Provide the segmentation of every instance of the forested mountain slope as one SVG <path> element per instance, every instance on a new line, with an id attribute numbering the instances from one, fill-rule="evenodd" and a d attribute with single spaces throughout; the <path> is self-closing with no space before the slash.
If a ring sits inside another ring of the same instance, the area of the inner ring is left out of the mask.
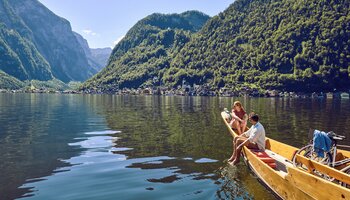
<path id="1" fill-rule="evenodd" d="M 56 79 L 66 82 L 73 81 L 83 81 L 95 74 L 97 71 L 89 65 L 88 60 L 81 46 L 75 36 L 68 21 L 56 15 L 48 9 L 37 0 L 0 0 L 0 69 L 10 76 L 22 81 L 27 80 L 35 80 L 46 81 Z M 0 78 L 4 77 L 1 73 Z"/>
<path id="2" fill-rule="evenodd" d="M 138 87 L 153 84 L 154 77 L 161 77 L 162 70 L 170 67 L 171 60 L 190 39 L 193 33 L 199 30 L 204 23 L 209 19 L 209 16 L 196 11 L 189 11 L 181 14 L 153 14 L 141 20 L 132 27 L 125 36 L 115 47 L 109 60 L 108 66 L 99 73 L 85 83 L 82 89 L 90 89 L 108 91 L 112 91 L 118 88 L 129 87 L 137 88 Z"/>
<path id="3" fill-rule="evenodd" d="M 232 85 L 238 89 L 242 86 L 247 86 L 268 89 L 279 89 L 291 91 L 329 91 L 335 88 L 342 90 L 349 88 L 350 58 L 350 0 L 344 0 L 335 1 L 327 0 L 236 0 L 228 9 L 211 19 L 196 36 L 181 51 L 173 60 L 170 67 L 163 77 L 164 82 L 173 85 L 179 84 L 178 80 L 184 79 L 198 84 L 209 83 L 215 87 L 221 87 L 225 85 Z"/>
<path id="4" fill-rule="evenodd" d="M 223 12 L 207 21 L 203 28 L 197 33 L 173 30 L 173 20 L 162 20 L 161 26 L 157 22 L 147 23 L 147 19 L 155 19 L 158 15 L 151 16 L 141 21 L 130 30 L 124 40 L 114 48 L 108 67 L 86 83 L 85 88 L 99 88 L 105 90 L 126 87 L 135 87 L 151 84 L 151 77 L 156 76 L 166 85 L 174 87 L 180 84 L 184 80 L 190 83 L 203 84 L 208 84 L 215 88 L 229 86 L 239 90 L 243 87 L 263 89 L 277 89 L 289 91 L 328 91 L 349 89 L 350 57 L 350 0 L 237 0 Z M 182 42 L 177 42 L 177 35 L 181 36 Z M 169 40 L 163 38 L 175 38 Z"/>

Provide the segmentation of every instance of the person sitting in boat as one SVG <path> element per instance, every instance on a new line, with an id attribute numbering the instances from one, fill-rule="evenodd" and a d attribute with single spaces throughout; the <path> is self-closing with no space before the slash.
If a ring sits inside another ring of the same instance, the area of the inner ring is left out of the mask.
<path id="1" fill-rule="evenodd" d="M 233 151 L 232 156 L 228 159 L 229 164 L 234 165 L 236 165 L 240 160 L 240 156 L 243 146 L 246 146 L 251 149 L 255 149 L 264 151 L 265 149 L 265 130 L 263 126 L 259 121 L 259 117 L 256 113 L 251 113 L 249 116 L 249 121 L 250 121 L 252 125 L 249 130 L 238 136 L 234 138 L 233 145 Z"/>
<path id="2" fill-rule="evenodd" d="M 247 123 L 247 119 L 248 117 L 243 106 L 242 105 L 240 101 L 235 101 L 232 107 L 232 114 L 231 112 L 232 119 L 230 122 L 230 124 L 231 128 L 237 130 L 238 135 L 240 135 L 245 131 Z"/>

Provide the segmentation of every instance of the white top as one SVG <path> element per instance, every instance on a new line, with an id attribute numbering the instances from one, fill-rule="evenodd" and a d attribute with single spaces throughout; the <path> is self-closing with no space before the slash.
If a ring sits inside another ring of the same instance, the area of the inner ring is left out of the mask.
<path id="1" fill-rule="evenodd" d="M 258 144 L 257 145 L 260 150 L 265 150 L 265 130 L 263 126 L 260 122 L 257 122 L 255 125 L 251 126 L 251 128 L 247 131 L 244 133 L 247 138 L 248 136 L 249 141 L 252 143 Z"/>

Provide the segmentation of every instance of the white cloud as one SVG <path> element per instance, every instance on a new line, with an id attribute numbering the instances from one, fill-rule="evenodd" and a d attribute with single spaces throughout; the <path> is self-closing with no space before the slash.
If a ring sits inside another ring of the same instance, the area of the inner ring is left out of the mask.
<path id="1" fill-rule="evenodd" d="M 87 35 L 95 36 L 99 35 L 97 33 L 89 29 L 84 29 L 86 30 L 82 30 L 83 33 Z"/>
<path id="2" fill-rule="evenodd" d="M 89 30 L 82 30 L 82 32 L 86 34 L 89 34 L 93 31 Z"/>
<path id="3" fill-rule="evenodd" d="M 117 44 L 126 36 L 124 35 L 118 38 L 113 42 L 113 46 L 117 45 Z"/>

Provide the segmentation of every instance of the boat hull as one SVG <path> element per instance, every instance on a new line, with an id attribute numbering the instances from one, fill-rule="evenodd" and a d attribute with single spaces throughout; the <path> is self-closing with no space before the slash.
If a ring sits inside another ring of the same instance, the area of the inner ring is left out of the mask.
<path id="1" fill-rule="evenodd" d="M 257 177 L 278 197 L 281 199 L 293 199 L 297 200 L 304 199 L 350 199 L 350 190 L 306 172 L 290 164 L 285 166 L 285 170 L 275 170 L 261 160 L 248 148 L 244 147 L 242 151 L 245 162 Z M 267 142 L 266 149 L 276 152 L 287 160 L 291 160 L 297 148 L 287 145 L 271 139 L 267 138 Z M 236 137 L 237 135 L 230 127 L 225 118 L 225 116 L 222 112 L 222 117 L 232 136 Z"/>

